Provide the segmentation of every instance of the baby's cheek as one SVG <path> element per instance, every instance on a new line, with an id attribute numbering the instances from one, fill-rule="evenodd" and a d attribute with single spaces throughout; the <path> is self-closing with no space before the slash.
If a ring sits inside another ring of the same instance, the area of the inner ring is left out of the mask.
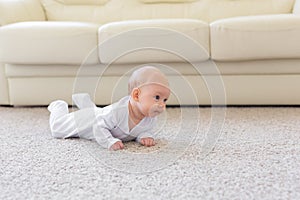
<path id="1" fill-rule="evenodd" d="M 146 104 L 144 104 L 140 106 L 140 110 L 144 115 L 148 116 L 149 114 L 150 109 L 148 105 Z"/>

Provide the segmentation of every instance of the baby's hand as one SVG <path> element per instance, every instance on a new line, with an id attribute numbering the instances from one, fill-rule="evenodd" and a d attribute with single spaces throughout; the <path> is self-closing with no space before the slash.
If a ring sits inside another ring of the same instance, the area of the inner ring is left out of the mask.
<path id="1" fill-rule="evenodd" d="M 156 145 L 155 144 L 155 142 L 153 138 L 147 137 L 149 138 L 142 138 L 140 141 L 141 144 L 148 147 Z"/>
<path id="2" fill-rule="evenodd" d="M 111 150 L 119 150 L 124 148 L 124 144 L 120 141 L 119 141 L 115 143 L 108 149 Z"/>

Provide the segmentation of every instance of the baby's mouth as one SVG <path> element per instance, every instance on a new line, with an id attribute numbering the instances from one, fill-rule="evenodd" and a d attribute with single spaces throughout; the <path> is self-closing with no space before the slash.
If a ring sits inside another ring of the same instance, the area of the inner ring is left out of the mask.
<path id="1" fill-rule="evenodd" d="M 155 116 L 161 114 L 163 112 L 159 110 L 154 110 L 153 112 L 153 116 L 154 114 Z"/>

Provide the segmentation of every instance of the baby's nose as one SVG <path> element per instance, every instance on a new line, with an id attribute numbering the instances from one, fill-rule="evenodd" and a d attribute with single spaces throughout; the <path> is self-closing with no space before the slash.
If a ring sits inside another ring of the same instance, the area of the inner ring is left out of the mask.
<path id="1" fill-rule="evenodd" d="M 165 110 L 166 104 L 162 102 L 163 103 L 159 103 L 158 105 L 161 109 Z"/>

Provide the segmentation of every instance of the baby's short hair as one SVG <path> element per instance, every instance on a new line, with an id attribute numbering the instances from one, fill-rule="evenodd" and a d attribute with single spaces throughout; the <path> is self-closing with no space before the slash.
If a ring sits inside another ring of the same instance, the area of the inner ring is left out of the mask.
<path id="1" fill-rule="evenodd" d="M 169 87 L 169 85 L 168 81 L 166 77 L 158 68 L 151 66 L 144 66 L 134 71 L 129 79 L 128 84 L 128 93 L 131 94 L 131 93 L 134 88 L 138 88 L 144 85 L 151 84 L 158 84 L 162 85 L 166 87 Z"/>

